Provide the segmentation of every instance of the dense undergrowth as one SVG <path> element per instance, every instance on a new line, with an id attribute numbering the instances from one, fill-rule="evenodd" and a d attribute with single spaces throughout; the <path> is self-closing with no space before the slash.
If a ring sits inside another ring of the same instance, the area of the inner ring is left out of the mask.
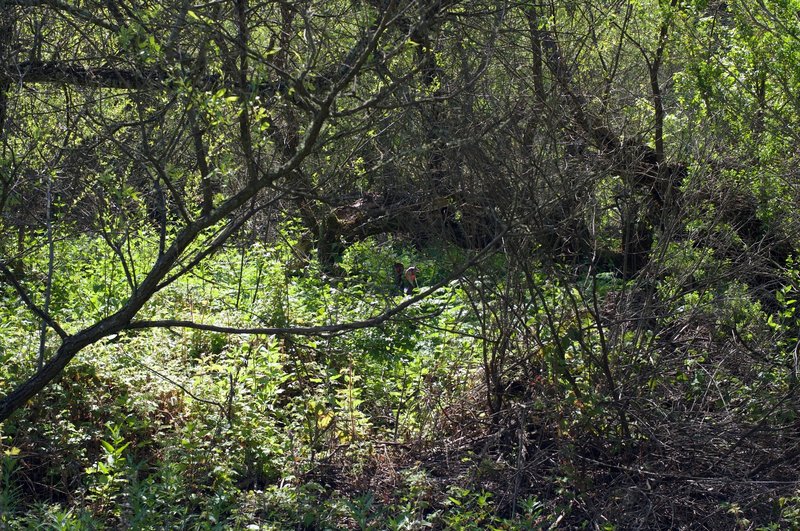
<path id="1" fill-rule="evenodd" d="M 456 451 L 452 457 L 461 479 L 436 477 L 422 461 L 441 439 L 448 412 L 458 406 L 477 426 L 486 421 L 479 402 L 472 397 L 480 361 L 463 297 L 454 285 L 387 325 L 327 338 L 240 335 L 164 329 L 123 334 L 86 350 L 65 373 L 26 409 L 3 426 L 2 525 L 9 528 L 42 525 L 46 528 L 119 527 L 149 528 L 306 527 L 413 527 L 459 521 L 500 522 L 492 495 L 469 478 L 467 463 L 483 459 L 471 451 Z M 371 316 L 399 302 L 385 266 L 398 256 L 417 263 L 429 281 L 437 276 L 437 258 L 399 254 L 388 245 L 354 247 L 342 262 L 343 278 L 326 278 L 312 264 L 288 274 L 283 266 L 290 248 L 255 246 L 246 250 L 230 249 L 193 275 L 167 289 L 145 312 L 148 317 L 184 318 L 212 324 L 310 325 L 353 321 Z M 54 288 L 52 312 L 75 327 L 102 316 L 125 296 L 125 277 L 95 239 L 60 242 L 58 258 L 75 264 L 74 275 Z M 10 385 L 35 367 L 38 324 L 22 320 L 19 305 L 4 304 L 2 382 Z M 535 500 L 520 499 L 515 522 L 537 517 L 541 511 Z M 6 303 L 15 298 L 6 291 Z"/>
<path id="2" fill-rule="evenodd" d="M 781 528 L 800 524 L 800 494 L 793 490 L 797 448 L 793 361 L 795 305 L 789 269 L 785 288 L 777 293 L 778 310 L 769 314 L 743 284 L 733 279 L 701 289 L 678 289 L 680 276 L 690 267 L 700 279 L 694 250 L 675 248 L 655 284 L 626 283 L 610 273 L 571 272 L 569 276 L 521 269 L 502 258 L 487 262 L 384 325 L 330 336 L 227 334 L 171 328 L 126 332 L 85 350 L 54 383 L 1 427 L 0 528 L 83 529 L 421 529 L 428 528 L 485 529 L 678 527 Z M 280 245 L 231 247 L 163 291 L 143 312 L 145 318 L 167 318 L 230 326 L 295 326 L 350 322 L 374 316 L 405 299 L 393 290 L 389 265 L 397 260 L 418 265 L 423 286 L 439 281 L 463 259 L 460 253 L 437 249 L 416 252 L 396 241 L 369 241 L 348 248 L 336 277 L 324 275 L 314 261 L 298 260 L 290 233 Z M 56 256 L 74 271 L 55 285 L 50 311 L 61 321 L 76 328 L 103 316 L 126 297 L 126 276 L 100 242 L 88 236 L 59 241 Z M 0 386 L 11 386 L 35 369 L 39 328 L 6 288 L 0 308 Z M 47 258 L 43 252 L 24 277 L 32 290 Z M 153 257 L 133 249 L 131 264 L 144 264 Z"/>

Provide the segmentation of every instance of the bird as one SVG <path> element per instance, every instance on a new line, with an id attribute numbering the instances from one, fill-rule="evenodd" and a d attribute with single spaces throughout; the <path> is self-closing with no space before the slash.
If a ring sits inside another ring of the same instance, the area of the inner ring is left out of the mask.
<path id="1" fill-rule="evenodd" d="M 417 267 L 412 265 L 405 270 L 404 278 L 405 276 L 405 282 L 406 294 L 412 294 L 418 286 L 417 281 L 417 277 L 418 271 Z"/>
<path id="2" fill-rule="evenodd" d="M 401 293 L 412 294 L 418 286 L 417 281 L 418 268 L 413 265 L 407 268 L 400 262 L 395 262 L 392 267 L 393 269 L 394 289 L 395 293 Z"/>

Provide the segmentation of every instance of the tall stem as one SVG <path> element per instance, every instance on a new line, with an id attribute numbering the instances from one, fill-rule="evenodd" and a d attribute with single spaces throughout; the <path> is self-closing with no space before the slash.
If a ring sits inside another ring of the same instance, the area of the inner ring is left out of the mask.
<path id="1" fill-rule="evenodd" d="M 46 192 L 46 230 L 48 245 L 48 266 L 45 290 L 43 312 L 48 315 L 51 299 L 55 252 L 52 227 L 52 177 L 48 173 Z M 46 344 L 46 334 L 48 326 L 45 320 L 42 320 L 40 328 L 40 336 L 37 365 L 38 370 L 42 369 L 44 365 L 45 350 Z"/>

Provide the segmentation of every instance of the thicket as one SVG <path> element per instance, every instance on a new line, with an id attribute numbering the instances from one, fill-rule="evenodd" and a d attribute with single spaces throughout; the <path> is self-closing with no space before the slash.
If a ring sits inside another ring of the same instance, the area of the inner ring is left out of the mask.
<path id="1" fill-rule="evenodd" d="M 524 3 L 486 1 L 112 2 L 0 1 L 0 528 L 89 529 L 538 529 L 776 529 L 800 527 L 798 400 L 798 155 L 800 8 L 794 1 L 633 0 Z M 395 263 L 418 267 L 418 286 L 409 294 L 392 276 Z"/>

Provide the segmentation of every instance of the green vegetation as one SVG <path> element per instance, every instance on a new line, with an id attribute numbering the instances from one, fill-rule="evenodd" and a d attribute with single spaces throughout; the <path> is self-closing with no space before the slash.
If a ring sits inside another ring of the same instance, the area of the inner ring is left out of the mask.
<path id="1" fill-rule="evenodd" d="M 483 443 L 457 444 L 448 450 L 451 467 L 432 453 L 433 471 L 418 460 L 433 450 L 426 448 L 446 429 L 450 437 L 487 435 L 481 425 L 489 422 L 480 398 L 472 396 L 480 386 L 476 336 L 480 332 L 462 290 L 455 283 L 386 325 L 323 338 L 304 339 L 285 334 L 264 335 L 191 332 L 183 334 L 167 329 L 122 333 L 87 349 L 18 416 L 4 424 L 3 523 L 12 528 L 42 523 L 55 528 L 110 527 L 306 527 L 415 528 L 426 525 L 517 526 L 529 521 L 546 522 L 541 503 L 520 494 L 516 516 L 499 517 L 491 494 L 480 486 L 511 473 L 511 465 L 481 455 Z M 381 244 L 371 241 L 349 248 L 341 263 L 347 278 L 322 282 L 312 263 L 303 274 L 290 276 L 284 267 L 290 246 L 232 248 L 219 253 L 213 261 L 163 292 L 146 313 L 232 326 L 257 320 L 302 323 L 360 320 L 403 298 L 392 294 L 389 273 L 380 267 L 405 250 L 390 240 Z M 92 274 L 93 263 L 55 290 L 50 312 L 77 329 L 96 317 L 125 281 L 121 271 Z M 36 336 L 38 324 L 12 311 L 3 316 L 4 328 L 16 331 L 1 338 L 3 352 L 25 351 L 25 342 Z M 99 269 L 111 259 L 96 253 L 96 241 L 84 238 L 58 247 L 58 256 L 93 255 Z M 3 382 L 34 368 L 34 356 L 10 358 L 3 366 Z M 407 251 L 424 272 L 444 268 L 444 260 Z M 12 310 L 14 294 L 6 289 L 3 306 Z M 46 252 L 30 265 L 46 267 Z M 452 484 L 437 476 L 453 473 Z M 468 432 L 462 422 L 469 422 L 477 432 Z M 486 475 L 476 485 L 472 474 Z"/>
<path id="2" fill-rule="evenodd" d="M 671 0 L 503 2 L 483 0 L 132 1 L 0 0 L 0 529 L 790 529 L 800 527 L 799 424 L 800 164 L 800 4 L 795 0 Z"/>

